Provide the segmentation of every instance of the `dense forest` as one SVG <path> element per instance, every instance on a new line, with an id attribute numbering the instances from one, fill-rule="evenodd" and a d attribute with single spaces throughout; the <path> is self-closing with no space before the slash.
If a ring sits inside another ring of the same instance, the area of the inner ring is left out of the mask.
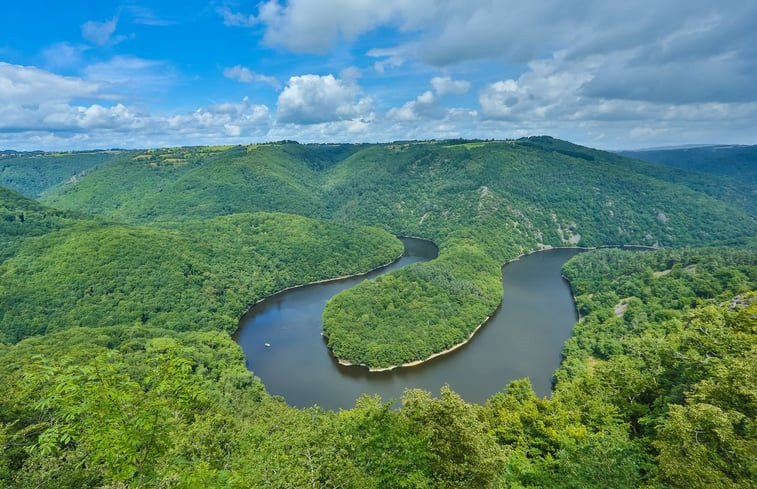
<path id="1" fill-rule="evenodd" d="M 757 447 L 757 233 L 751 189 L 735 184 L 720 192 L 698 173 L 646 163 L 548 138 L 496 142 L 468 141 L 406 142 L 382 145 L 301 145 L 289 142 L 262 145 L 113 152 L 78 163 L 74 154 L 12 154 L 18 172 L 42 172 L 20 192 L 0 190 L 0 486 L 27 488 L 82 487 L 536 488 L 540 487 L 753 488 Z M 362 397 L 351 410 L 296 409 L 268 394 L 229 335 L 244 310 L 257 300 L 289 286 L 368 270 L 397 258 L 402 245 L 392 234 L 423 236 L 439 244 L 439 258 L 392 272 L 333 297 L 323 317 L 329 346 L 340 359 L 381 367 L 416 360 L 464 340 L 498 305 L 502 292 L 500 266 L 522 253 L 552 246 L 636 244 L 664 247 L 654 251 L 594 250 L 578 255 L 564 266 L 581 318 L 565 348 L 551 399 L 538 399 L 526 379 L 510 383 L 482 405 L 469 404 L 446 387 L 438 394 L 409 389 L 394 410 L 391 400 Z M 39 158 L 64 158 L 58 166 L 37 165 Z"/>
<path id="2" fill-rule="evenodd" d="M 95 169 L 116 157 L 130 152 L 119 150 L 110 151 L 70 152 L 47 153 L 43 152 L 0 152 L 0 185 L 15 190 L 31 197 L 37 198 L 43 195 L 49 188 L 68 183 L 73 183 Z"/>
<path id="3" fill-rule="evenodd" d="M 299 411 L 266 394 L 263 386 L 245 369 L 241 352 L 224 332 L 179 332 L 144 326 L 78 328 L 36 337 L 0 348 L 2 443 L 1 478 L 10 487 L 98 487 L 123 483 L 135 487 L 568 487 L 750 487 L 754 479 L 756 392 L 755 321 L 757 298 L 755 291 L 755 252 L 715 249 L 703 251 L 633 253 L 608 250 L 580 254 L 566 268 L 580 300 L 583 317 L 567 346 L 552 400 L 536 398 L 527 380 L 513 382 L 482 406 L 468 404 L 447 389 L 437 399 L 422 391 L 407 391 L 397 411 L 375 398 L 359 398 L 354 409 L 334 413 L 313 408 Z"/>
<path id="4" fill-rule="evenodd" d="M 757 212 L 757 201 L 754 197 L 757 191 L 757 146 L 707 146 L 702 147 L 655 150 L 623 151 L 618 153 L 627 157 L 668 166 L 668 170 L 663 170 L 659 166 L 649 167 L 634 165 L 641 171 L 649 170 L 658 178 L 673 182 L 679 182 L 699 191 L 715 196 L 738 206 L 754 216 Z"/>
<path id="5" fill-rule="evenodd" d="M 757 157 L 757 146 L 725 145 L 711 145 L 700 147 L 622 151 L 618 154 L 645 161 L 708 174 L 735 177 L 747 181 L 753 185 L 757 182 L 757 169 L 754 164 Z"/>
<path id="6" fill-rule="evenodd" d="M 84 223 L 25 242 L 0 268 L 0 308 L 3 317 L 0 341 L 15 342 L 24 337 L 76 326 L 109 326 L 137 324 L 177 330 L 220 330 L 232 333 L 245 310 L 256 301 L 290 286 L 367 270 L 392 261 L 402 253 L 402 243 L 387 232 L 374 228 L 356 228 L 284 214 L 255 213 L 225 216 L 204 221 L 188 221 L 173 230 L 114 224 Z"/>
<path id="7" fill-rule="evenodd" d="M 361 288 L 345 291 L 328 309 L 325 320 L 328 342 L 341 360 L 381 367 L 422 359 L 462 341 L 493 312 L 501 297 L 500 265 L 522 253 L 549 246 L 594 246 L 612 244 L 638 244 L 654 246 L 709 244 L 757 234 L 757 224 L 746 202 L 754 202 L 751 191 L 740 187 L 713 195 L 702 190 L 697 176 L 669 181 L 667 169 L 546 137 L 535 137 L 512 141 L 488 142 L 441 141 L 370 145 L 302 145 L 290 142 L 232 147 L 176 148 L 124 153 L 78 181 L 51 188 L 42 200 L 46 205 L 136 224 L 173 228 L 180 221 L 246 212 L 284 212 L 347 223 L 378 226 L 394 233 L 433 239 L 440 247 L 440 259 L 383 277 L 370 285 L 370 292 Z M 374 308 L 372 297 L 380 297 L 385 308 Z M 356 325 L 349 333 L 341 325 Z M 664 177 L 654 176 L 655 167 Z"/>

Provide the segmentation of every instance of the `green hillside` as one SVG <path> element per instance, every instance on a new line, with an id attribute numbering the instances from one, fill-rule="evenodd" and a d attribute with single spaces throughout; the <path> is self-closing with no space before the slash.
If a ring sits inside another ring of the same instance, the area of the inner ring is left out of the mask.
<path id="1" fill-rule="evenodd" d="M 0 265 L 0 341 L 11 343 L 28 336 L 48 333 L 76 326 L 126 326 L 134 324 L 177 330 L 221 330 L 231 333 L 247 307 L 259 300 L 287 287 L 331 277 L 365 271 L 390 261 L 402 253 L 401 242 L 382 230 L 325 223 L 293 215 L 257 213 L 222 217 L 205 221 L 189 221 L 173 230 L 113 224 L 83 223 L 40 237 L 23 241 L 13 256 Z"/>
<path id="2" fill-rule="evenodd" d="M 665 165 L 692 171 L 724 176 L 737 177 L 744 180 L 753 185 L 757 182 L 757 146 L 718 145 L 704 147 L 642 150 L 636 151 L 621 151 L 622 155 L 641 160 Z"/>
<path id="3" fill-rule="evenodd" d="M 26 238 L 41 235 L 64 228 L 80 220 L 81 216 L 76 213 L 61 211 L 46 207 L 33 200 L 7 188 L 0 187 L 0 263 L 14 253 L 20 243 Z"/>
<path id="4" fill-rule="evenodd" d="M 635 164 L 633 169 L 669 181 L 683 184 L 693 189 L 716 197 L 740 208 L 753 216 L 757 216 L 757 150 L 757 146 L 714 146 L 710 147 L 658 150 L 630 151 L 619 152 L 620 155 L 656 164 L 650 166 Z M 669 169 L 663 170 L 659 165 L 665 165 Z"/>
<path id="5" fill-rule="evenodd" d="M 504 142 L 441 142 L 382 145 L 302 145 L 286 143 L 237 147 L 163 149 L 119 155 L 77 181 L 56 187 L 44 200 L 69 210 L 59 211 L 1 187 L 0 342 L 0 486 L 19 488 L 97 487 L 320 488 L 665 488 L 752 487 L 755 473 L 757 258 L 755 223 L 749 208 L 690 172 L 647 164 L 546 137 Z M 633 243 L 665 245 L 666 249 L 644 252 L 597 250 L 578 255 L 564 266 L 582 316 L 565 348 L 551 399 L 538 399 L 526 379 L 513 382 L 482 405 L 469 404 L 445 387 L 437 398 L 419 390 L 406 391 L 397 410 L 378 399 L 363 397 L 349 411 L 296 410 L 274 396 L 246 369 L 242 352 L 228 335 L 247 306 L 285 286 L 366 270 L 398 256 L 402 245 L 386 231 L 430 237 L 441 246 L 437 260 L 415 264 L 337 295 L 327 306 L 324 319 L 329 344 L 340 358 L 381 366 L 422 358 L 461 340 L 496 306 L 501 295 L 500 264 L 523 252 L 545 246 Z M 729 247 L 701 248 L 707 243 L 727 243 Z"/>
<path id="6" fill-rule="evenodd" d="M 38 152 L 18 152 L 8 151 L 0 152 L 0 185 L 17 191 L 29 197 L 38 198 L 52 187 L 68 182 L 73 183 L 91 171 L 114 159 L 130 152 L 112 149 L 111 151 L 71 152 L 48 153 Z"/>
<path id="7" fill-rule="evenodd" d="M 757 235 L 757 222 L 744 209 L 698 189 L 696 177 L 671 179 L 668 168 L 645 165 L 637 170 L 638 162 L 546 137 L 502 142 L 416 142 L 376 145 L 305 145 L 282 143 L 221 148 L 180 148 L 142 152 L 111 163 L 43 199 L 47 204 L 135 223 L 169 225 L 174 222 L 242 212 L 281 211 L 349 223 L 380 226 L 393 233 L 428 237 L 440 245 L 439 259 L 382 277 L 338 295 L 328 306 L 324 316 L 324 329 L 331 347 L 341 360 L 382 367 L 418 360 L 465 340 L 498 304 L 501 294 L 499 267 L 519 254 L 548 246 L 592 246 L 618 244 L 676 246 L 712 243 Z M 372 307 L 376 296 L 388 307 Z"/>
<path id="8" fill-rule="evenodd" d="M 314 215 L 319 207 L 319 171 L 358 149 L 357 145 L 304 145 L 283 143 L 263 145 L 158 149 L 129 154 L 112 162 L 78 182 L 70 182 L 44 198 L 45 203 L 60 208 L 73 208 L 130 222 L 144 222 L 182 220 L 244 212 L 277 211 Z"/>

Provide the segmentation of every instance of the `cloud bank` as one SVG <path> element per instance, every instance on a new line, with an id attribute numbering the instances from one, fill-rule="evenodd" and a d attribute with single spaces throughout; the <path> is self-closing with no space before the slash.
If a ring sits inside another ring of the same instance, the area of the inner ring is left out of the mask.
<path id="1" fill-rule="evenodd" d="M 597 147 L 614 148 L 709 142 L 756 142 L 757 104 L 757 1 L 732 0 L 725 6 L 706 0 L 692 0 L 685 3 L 654 0 L 630 0 L 626 2 L 546 0 L 538 2 L 475 0 L 265 0 L 261 2 L 226 2 L 208 14 L 216 30 L 247 36 L 221 61 L 214 61 L 212 83 L 222 87 L 214 95 L 178 101 L 170 99 L 182 76 L 184 94 L 193 83 L 207 82 L 210 75 L 198 75 L 168 56 L 160 61 L 127 51 L 134 25 L 169 28 L 175 25 L 149 10 L 127 5 L 109 18 L 74 24 L 81 38 L 51 42 L 27 64 L 0 63 L 0 147 L 35 149 L 33 144 L 64 148 L 119 145 L 186 144 L 277 139 L 359 141 L 455 137 L 507 138 L 535 134 L 549 134 Z"/>

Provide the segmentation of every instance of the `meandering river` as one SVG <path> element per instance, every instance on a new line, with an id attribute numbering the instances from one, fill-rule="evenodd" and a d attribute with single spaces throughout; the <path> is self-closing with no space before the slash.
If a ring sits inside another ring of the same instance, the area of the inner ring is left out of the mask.
<path id="1" fill-rule="evenodd" d="M 347 367 L 339 365 L 330 353 L 321 334 L 322 326 L 321 317 L 325 304 L 330 297 L 365 280 L 418 261 L 426 261 L 436 257 L 436 247 L 427 241 L 403 237 L 406 251 L 401 259 L 389 266 L 362 276 L 315 284 L 282 292 L 255 305 L 242 319 L 234 338 L 243 348 L 249 369 L 262 379 L 269 393 L 283 396 L 289 404 L 300 408 L 316 404 L 327 409 L 350 408 L 362 393 L 379 394 L 384 400 L 399 399 L 406 388 L 421 388 L 436 393 L 447 383 L 467 401 L 481 403 L 512 380 L 529 377 L 539 397 L 550 394 L 552 374 L 559 364 L 563 344 L 570 336 L 577 317 L 569 286 L 561 275 L 562 264 L 581 251 L 576 249 L 554 249 L 528 255 L 505 266 L 502 275 L 504 291 L 502 304 L 483 328 L 463 347 L 418 366 L 373 373 L 362 367 Z"/>

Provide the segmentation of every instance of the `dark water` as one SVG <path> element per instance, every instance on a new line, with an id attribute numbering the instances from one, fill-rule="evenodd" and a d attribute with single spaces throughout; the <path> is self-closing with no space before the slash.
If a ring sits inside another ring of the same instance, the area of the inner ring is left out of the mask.
<path id="1" fill-rule="evenodd" d="M 569 287 L 561 276 L 561 265 L 580 251 L 575 249 L 555 249 L 532 254 L 505 266 L 503 270 L 504 294 L 502 304 L 489 321 L 468 344 L 453 352 L 416 367 L 403 368 L 388 372 L 370 373 L 365 368 L 340 366 L 331 355 L 321 334 L 321 316 L 325 303 L 331 296 L 364 280 L 417 261 L 426 261 L 436 256 L 436 248 L 428 242 L 405 238 L 406 256 L 391 266 L 364 276 L 308 286 L 281 293 L 256 305 L 242 319 L 234 338 L 243 348 L 250 370 L 260 377 L 271 394 L 283 396 L 289 404 L 300 407 L 315 405 L 331 409 L 350 408 L 362 393 L 379 394 L 384 400 L 399 399 L 406 388 L 423 388 L 436 394 L 446 382 L 467 401 L 481 403 L 515 379 L 529 377 L 538 396 L 547 396 L 550 391 L 552 374 L 559 364 L 562 345 L 570 337 L 576 314 Z"/>

